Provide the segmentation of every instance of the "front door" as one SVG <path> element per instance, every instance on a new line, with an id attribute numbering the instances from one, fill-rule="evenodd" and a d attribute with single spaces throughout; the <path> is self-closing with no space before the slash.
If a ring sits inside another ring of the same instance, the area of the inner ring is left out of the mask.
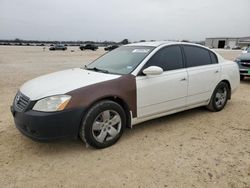
<path id="1" fill-rule="evenodd" d="M 142 70 L 148 67 L 153 66 L 157 66 L 162 68 L 164 72 L 160 75 L 146 75 L 140 74 L 136 77 L 137 95 L 137 110 L 138 118 L 143 118 L 167 112 L 173 110 L 177 110 L 181 108 L 186 106 L 187 92 L 188 81 L 187 72 L 183 64 L 183 59 L 181 49 L 177 44 L 173 46 L 168 46 L 161 49 L 153 55 L 151 59 L 146 63 Z"/>

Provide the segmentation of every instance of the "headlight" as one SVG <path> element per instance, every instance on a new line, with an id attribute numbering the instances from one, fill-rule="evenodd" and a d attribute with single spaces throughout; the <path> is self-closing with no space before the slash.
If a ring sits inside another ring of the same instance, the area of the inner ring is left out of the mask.
<path id="1" fill-rule="evenodd" d="M 71 96 L 67 95 L 58 95 L 56 96 L 51 96 L 46 98 L 40 99 L 42 100 L 37 101 L 33 108 L 33 110 L 40 111 L 48 112 L 59 111 L 63 110 L 66 106 L 70 100 L 71 98 Z"/>

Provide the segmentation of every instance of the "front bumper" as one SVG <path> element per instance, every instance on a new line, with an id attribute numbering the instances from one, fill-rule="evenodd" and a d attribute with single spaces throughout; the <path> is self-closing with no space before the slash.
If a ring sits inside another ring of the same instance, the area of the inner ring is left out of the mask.
<path id="1" fill-rule="evenodd" d="M 245 76 L 250 76 L 250 62 L 236 62 L 238 63 L 240 75 Z"/>
<path id="2" fill-rule="evenodd" d="M 28 137 L 34 140 L 41 141 L 46 141 L 51 140 L 68 137 L 77 138 L 78 134 L 79 127 L 81 122 L 81 119 L 85 110 L 83 109 L 74 109 L 56 112 L 40 112 L 32 110 L 24 111 L 26 112 L 21 112 L 17 110 L 11 105 L 11 111 L 13 115 L 15 124 L 19 131 Z"/>
<path id="3" fill-rule="evenodd" d="M 250 76 L 250 70 L 249 72 L 250 69 L 240 69 L 240 75 L 245 76 Z"/>

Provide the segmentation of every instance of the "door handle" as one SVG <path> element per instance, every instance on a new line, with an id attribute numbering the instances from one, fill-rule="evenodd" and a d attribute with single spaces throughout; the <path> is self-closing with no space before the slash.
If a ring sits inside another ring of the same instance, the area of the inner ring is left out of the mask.
<path id="1" fill-rule="evenodd" d="M 186 81 L 188 79 L 185 78 L 183 78 L 179 81 Z"/>

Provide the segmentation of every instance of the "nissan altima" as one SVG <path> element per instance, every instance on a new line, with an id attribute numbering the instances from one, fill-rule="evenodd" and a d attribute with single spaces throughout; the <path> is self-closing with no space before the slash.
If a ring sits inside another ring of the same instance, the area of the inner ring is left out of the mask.
<path id="1" fill-rule="evenodd" d="M 226 60 L 215 52 L 203 46 L 187 43 L 162 41 L 164 42 L 152 42 L 136 43 L 122 46 L 102 56 L 88 65 L 81 68 L 75 68 L 53 73 L 36 78 L 25 83 L 21 86 L 14 99 L 11 109 L 16 127 L 25 135 L 35 140 L 49 140 L 67 137 L 80 138 L 89 145 L 96 148 L 104 148 L 112 145 L 117 142 L 122 135 L 125 127 L 131 127 L 136 124 L 152 119 L 201 106 L 205 106 L 210 110 L 216 112 L 223 109 L 239 85 L 240 79 L 238 65 L 234 62 Z"/>

